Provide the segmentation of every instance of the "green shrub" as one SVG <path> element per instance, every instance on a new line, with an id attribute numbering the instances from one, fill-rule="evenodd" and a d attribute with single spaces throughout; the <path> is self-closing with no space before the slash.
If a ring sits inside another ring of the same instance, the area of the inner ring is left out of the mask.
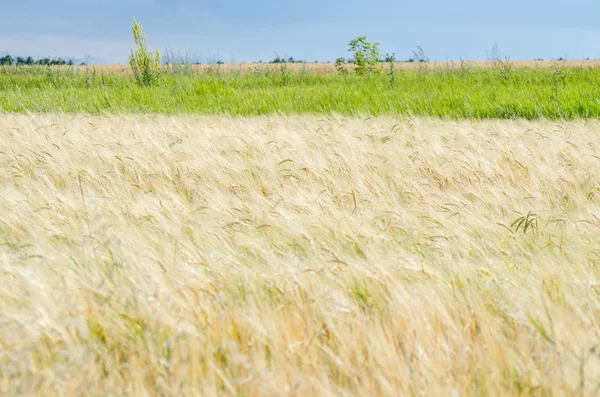
<path id="1" fill-rule="evenodd" d="M 137 49 L 136 52 L 132 50 L 128 60 L 135 77 L 136 82 L 141 86 L 149 86 L 158 85 L 161 73 L 160 66 L 161 55 L 157 46 L 155 56 L 147 49 L 147 39 L 140 23 L 139 23 L 134 19 L 132 30 Z"/>
<path id="2" fill-rule="evenodd" d="M 336 69 L 339 74 L 346 74 L 349 72 L 348 71 L 345 66 L 346 60 L 342 57 L 340 57 L 336 59 L 335 66 Z"/>
<path id="3" fill-rule="evenodd" d="M 356 65 L 355 72 L 360 75 L 371 74 L 375 69 L 381 58 L 380 47 L 379 49 L 380 43 L 371 43 L 368 41 L 366 36 L 360 36 L 349 42 L 349 51 L 353 53 L 353 63 Z"/>

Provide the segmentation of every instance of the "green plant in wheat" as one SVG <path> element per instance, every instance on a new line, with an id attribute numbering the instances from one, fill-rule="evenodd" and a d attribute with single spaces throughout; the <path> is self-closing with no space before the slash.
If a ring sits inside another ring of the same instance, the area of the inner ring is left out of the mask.
<path id="1" fill-rule="evenodd" d="M 388 82 L 391 88 L 396 86 L 396 73 L 394 65 L 395 61 L 396 61 L 395 54 L 386 54 L 386 56 L 385 61 L 388 62 L 389 66 L 388 73 Z"/>
<path id="2" fill-rule="evenodd" d="M 498 77 L 501 81 L 505 83 L 509 82 L 512 77 L 513 73 L 513 66 L 510 61 L 510 57 L 503 57 L 500 49 L 497 43 L 495 41 L 492 48 L 492 61 L 493 67 Z"/>
<path id="3" fill-rule="evenodd" d="M 337 57 L 335 64 L 335 68 L 338 73 L 342 75 L 344 75 L 348 74 L 348 71 L 345 66 L 346 61 L 343 57 L 339 57 L 338 59 Z"/>
<path id="4" fill-rule="evenodd" d="M 571 72 L 561 67 L 559 63 L 557 63 L 553 66 L 552 77 L 551 79 L 553 88 L 552 91 L 551 99 L 556 109 L 557 113 L 562 114 L 560 103 L 560 96 L 562 90 L 566 89 L 568 80 Z"/>
<path id="5" fill-rule="evenodd" d="M 355 72 L 360 75 L 372 74 L 376 69 L 376 67 L 381 58 L 380 48 L 380 43 L 371 43 L 368 41 L 366 36 L 360 36 L 349 42 L 349 50 L 347 50 L 353 54 L 353 63 L 356 65 Z"/>
<path id="6" fill-rule="evenodd" d="M 141 86 L 149 86 L 158 85 L 161 73 L 160 66 L 161 55 L 157 46 L 155 54 L 148 50 L 147 45 L 147 38 L 142 28 L 141 24 L 134 19 L 132 30 L 137 49 L 131 51 L 129 58 L 129 63 L 135 77 L 136 82 Z"/>
<path id="7" fill-rule="evenodd" d="M 278 84 L 281 86 L 289 86 L 292 80 L 292 75 L 290 71 L 287 67 L 287 63 L 281 63 L 280 70 L 278 75 L 276 79 Z"/>
<path id="8" fill-rule="evenodd" d="M 538 230 L 538 217 L 536 213 L 529 211 L 527 214 L 522 216 L 517 219 L 511 224 L 511 228 L 515 228 L 515 233 L 522 229 L 524 234 L 526 234 L 528 229 L 533 231 L 535 234 Z"/>

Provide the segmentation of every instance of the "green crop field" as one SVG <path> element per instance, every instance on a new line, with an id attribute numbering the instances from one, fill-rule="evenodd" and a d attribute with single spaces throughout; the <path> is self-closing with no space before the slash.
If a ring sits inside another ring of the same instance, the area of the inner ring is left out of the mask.
<path id="1" fill-rule="evenodd" d="M 241 116 L 279 114 L 397 115 L 420 116 L 455 119 L 465 118 L 484 119 L 494 118 L 559 119 L 590 118 L 600 117 L 600 68 L 512 68 L 503 64 L 496 67 L 483 68 L 466 64 L 461 68 L 414 69 L 410 70 L 396 69 L 392 74 L 384 68 L 371 75 L 363 76 L 352 74 L 317 74 L 310 69 L 266 68 L 256 67 L 245 73 L 230 71 L 221 73 L 215 68 L 200 73 L 186 74 L 164 73 L 158 86 L 140 88 L 130 76 L 118 73 L 85 71 L 80 68 L 6 67 L 0 68 L 0 110 L 5 112 L 130 113 L 192 114 Z"/>

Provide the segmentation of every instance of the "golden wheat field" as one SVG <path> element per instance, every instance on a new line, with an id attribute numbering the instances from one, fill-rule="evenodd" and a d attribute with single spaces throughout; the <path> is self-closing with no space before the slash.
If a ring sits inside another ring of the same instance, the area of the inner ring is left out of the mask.
<path id="1" fill-rule="evenodd" d="M 334 63 L 310 63 L 301 63 L 276 64 L 264 63 L 205 64 L 190 64 L 190 70 L 194 73 L 239 73 L 243 74 L 253 72 L 280 71 L 283 66 L 288 70 L 294 72 L 306 71 L 315 74 L 330 74 L 338 72 Z M 497 67 L 496 63 L 489 61 L 449 61 L 447 62 L 429 62 L 425 63 L 413 62 L 396 62 L 393 67 L 398 70 L 452 70 L 464 67 L 483 69 Z M 528 61 L 510 60 L 510 66 L 517 68 L 551 69 L 560 68 L 591 69 L 600 68 L 600 60 L 540 60 Z M 123 74 L 128 75 L 132 73 L 129 65 L 116 64 L 112 65 L 76 66 L 54 66 L 53 68 L 65 70 L 72 69 L 82 73 L 91 67 L 98 72 L 113 74 Z M 164 72 L 183 67 L 177 64 L 163 66 Z M 377 67 L 387 70 L 389 63 L 382 63 Z M 350 70 L 356 67 L 348 63 L 344 68 Z"/>
<path id="2" fill-rule="evenodd" d="M 362 396 L 597 395 L 600 387 L 600 122 L 450 121 L 405 118 L 285 117 L 237 118 L 165 116 L 5 115 L 0 115 L 0 395 L 79 396 Z"/>

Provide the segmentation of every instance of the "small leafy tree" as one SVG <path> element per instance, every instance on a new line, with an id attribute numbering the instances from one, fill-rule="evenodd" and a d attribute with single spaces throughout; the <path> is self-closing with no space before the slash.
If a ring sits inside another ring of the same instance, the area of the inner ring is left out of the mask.
<path id="1" fill-rule="evenodd" d="M 14 62 L 14 60 L 11 55 L 7 55 L 1 58 L 0 59 L 0 65 L 4 66 L 5 65 L 11 66 Z"/>
<path id="2" fill-rule="evenodd" d="M 355 72 L 360 75 L 370 74 L 374 71 L 381 58 L 380 48 L 380 43 L 371 43 L 368 41 L 366 36 L 360 36 L 349 42 L 349 50 L 353 55 L 353 62 L 356 66 Z"/>
<path id="3" fill-rule="evenodd" d="M 342 57 L 338 57 L 340 58 L 337 58 L 335 63 L 335 67 L 339 74 L 343 74 L 344 75 L 348 73 L 347 69 L 344 67 L 346 60 Z"/>
<path id="4" fill-rule="evenodd" d="M 139 23 L 134 19 L 132 30 L 137 49 L 134 53 L 132 49 L 129 59 L 129 63 L 135 77 L 136 82 L 141 86 L 150 86 L 158 84 L 161 72 L 160 66 L 161 55 L 157 45 L 155 56 L 147 49 L 147 39 L 140 23 Z"/>

